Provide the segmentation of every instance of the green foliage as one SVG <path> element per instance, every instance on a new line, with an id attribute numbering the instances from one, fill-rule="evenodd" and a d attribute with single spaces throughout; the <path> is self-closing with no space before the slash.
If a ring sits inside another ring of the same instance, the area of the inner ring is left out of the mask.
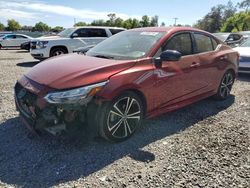
<path id="1" fill-rule="evenodd" d="M 150 26 L 150 19 L 147 15 L 143 15 L 145 16 L 142 16 L 142 20 L 140 22 L 142 27 L 146 27 Z"/>
<path id="2" fill-rule="evenodd" d="M 8 27 L 7 25 L 7 30 L 12 31 L 20 30 L 21 29 L 21 25 L 15 20 L 13 19 L 9 19 L 11 20 L 7 20 L 7 23 Z"/>
<path id="3" fill-rule="evenodd" d="M 53 32 L 57 32 L 55 33 L 61 32 L 64 28 L 60 26 L 57 26 L 53 28 L 49 31 Z"/>
<path id="4" fill-rule="evenodd" d="M 221 29 L 221 32 L 230 32 L 245 31 L 250 30 L 250 12 L 241 12 L 236 14 L 235 14 L 227 19 L 225 23 L 223 25 Z"/>
<path id="5" fill-rule="evenodd" d="M 235 14 L 236 10 L 236 9 L 231 1 L 229 1 L 227 5 L 224 5 L 220 4 L 211 8 L 210 12 L 207 14 L 194 25 L 194 27 L 201 28 L 199 29 L 205 30 L 209 32 L 216 32 L 220 31 L 220 29 L 225 21 L 230 17 Z"/>
<path id="6" fill-rule="evenodd" d="M 74 24 L 74 27 L 86 26 L 88 25 L 84 22 L 78 22 Z"/>
<path id="7" fill-rule="evenodd" d="M 160 18 L 156 15 L 152 17 L 150 22 L 150 26 L 155 27 L 159 26 L 158 25 L 158 18 Z"/>
<path id="8" fill-rule="evenodd" d="M 250 6 L 250 0 L 245 0 L 239 3 L 238 4 L 239 8 L 244 9 L 245 9 L 246 13 L 247 12 Z"/>
<path id="9" fill-rule="evenodd" d="M 4 31 L 5 30 L 5 26 L 1 23 L 0 24 L 0 31 Z"/>
<path id="10" fill-rule="evenodd" d="M 50 30 L 50 27 L 46 24 L 42 22 L 38 22 L 38 24 L 37 22 L 33 28 L 33 31 L 46 32 Z"/>

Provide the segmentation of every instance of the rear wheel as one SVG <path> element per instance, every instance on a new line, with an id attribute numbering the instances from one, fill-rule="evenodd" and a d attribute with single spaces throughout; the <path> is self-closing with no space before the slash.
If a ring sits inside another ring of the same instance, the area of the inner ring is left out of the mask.
<path id="1" fill-rule="evenodd" d="M 142 103 L 140 99 L 135 93 L 131 92 L 126 92 L 120 96 L 116 98 L 111 102 L 102 106 L 100 110 L 100 114 L 101 114 L 99 119 L 98 126 L 99 134 L 104 138 L 107 140 L 117 142 L 126 140 L 128 138 L 133 135 L 136 130 L 140 127 L 141 121 L 143 117 L 143 107 Z"/>
<path id="2" fill-rule="evenodd" d="M 224 75 L 222 79 L 216 95 L 215 96 L 216 99 L 220 100 L 224 100 L 229 97 L 234 81 L 235 78 L 233 72 L 231 71 L 227 71 Z"/>
<path id="3" fill-rule="evenodd" d="M 50 55 L 50 57 L 54 56 L 58 56 L 64 54 L 68 53 L 67 52 L 67 50 L 63 48 L 58 47 L 60 48 L 55 48 L 51 50 Z"/>

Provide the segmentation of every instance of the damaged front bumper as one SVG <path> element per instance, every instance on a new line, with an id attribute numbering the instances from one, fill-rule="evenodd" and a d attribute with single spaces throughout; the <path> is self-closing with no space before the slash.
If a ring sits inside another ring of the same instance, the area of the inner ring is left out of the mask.
<path id="1" fill-rule="evenodd" d="M 15 101 L 17 110 L 20 112 L 21 119 L 28 128 L 30 130 L 33 132 L 37 132 L 39 130 L 44 130 L 54 135 L 60 134 L 64 131 L 75 129 L 81 125 L 86 124 L 87 113 L 89 106 L 95 106 L 91 96 L 86 99 L 81 101 L 81 103 L 70 104 L 66 103 L 63 104 L 59 103 L 49 103 L 44 99 L 44 95 L 40 95 L 37 93 L 32 92 L 28 89 L 17 82 L 15 86 Z"/>

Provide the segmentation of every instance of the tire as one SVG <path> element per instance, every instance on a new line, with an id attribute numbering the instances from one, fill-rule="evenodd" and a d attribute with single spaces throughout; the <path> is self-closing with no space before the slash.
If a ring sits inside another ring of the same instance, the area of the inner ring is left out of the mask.
<path id="1" fill-rule="evenodd" d="M 50 57 L 57 56 L 68 53 L 66 49 L 59 47 L 57 48 L 52 49 L 50 53 Z"/>
<path id="2" fill-rule="evenodd" d="M 105 139 L 109 141 L 116 142 L 120 142 L 125 140 L 132 136 L 140 126 L 143 118 L 143 107 L 141 99 L 135 93 L 127 91 L 110 102 L 103 105 L 99 109 L 97 124 L 99 134 Z"/>
<path id="3" fill-rule="evenodd" d="M 219 87 L 217 91 L 217 94 L 213 97 L 215 97 L 215 99 L 219 100 L 223 100 L 227 99 L 230 95 L 231 90 L 234 83 L 235 77 L 232 71 L 227 71 L 223 76 L 223 77 L 220 83 Z"/>

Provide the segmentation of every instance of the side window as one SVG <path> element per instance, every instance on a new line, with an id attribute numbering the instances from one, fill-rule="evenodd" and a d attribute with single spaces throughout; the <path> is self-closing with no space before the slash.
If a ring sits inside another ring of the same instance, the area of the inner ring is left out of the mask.
<path id="1" fill-rule="evenodd" d="M 21 35 L 16 35 L 16 38 L 20 39 L 24 39 L 28 37 L 26 37 Z"/>
<path id="2" fill-rule="evenodd" d="M 236 34 L 234 34 L 233 37 L 234 41 L 237 41 L 241 39 L 241 36 Z"/>
<path id="3" fill-rule="evenodd" d="M 211 51 L 213 51 L 213 46 L 212 41 L 210 37 L 202 34 L 196 34 L 198 33 L 194 34 L 194 37 L 196 42 L 197 48 L 197 52 L 200 53 Z"/>
<path id="4" fill-rule="evenodd" d="M 89 30 L 88 33 L 88 37 L 107 37 L 107 35 L 105 29 L 87 29 Z"/>
<path id="5" fill-rule="evenodd" d="M 14 35 L 8 35 L 3 38 L 5 39 L 13 39 L 17 37 Z"/>
<path id="6" fill-rule="evenodd" d="M 213 46 L 214 51 L 217 47 L 218 45 L 218 44 L 215 39 L 211 38 Z"/>
<path id="7" fill-rule="evenodd" d="M 113 35 L 114 35 L 125 30 L 120 29 L 109 29 L 112 34 Z"/>
<path id="8" fill-rule="evenodd" d="M 189 33 L 183 33 L 175 36 L 168 41 L 166 45 L 163 49 L 163 51 L 168 50 L 176 50 L 180 52 L 183 56 L 192 54 L 192 44 L 191 37 Z"/>
<path id="9" fill-rule="evenodd" d="M 78 35 L 78 37 L 88 37 L 87 29 L 78 29 L 75 33 L 79 34 Z"/>

